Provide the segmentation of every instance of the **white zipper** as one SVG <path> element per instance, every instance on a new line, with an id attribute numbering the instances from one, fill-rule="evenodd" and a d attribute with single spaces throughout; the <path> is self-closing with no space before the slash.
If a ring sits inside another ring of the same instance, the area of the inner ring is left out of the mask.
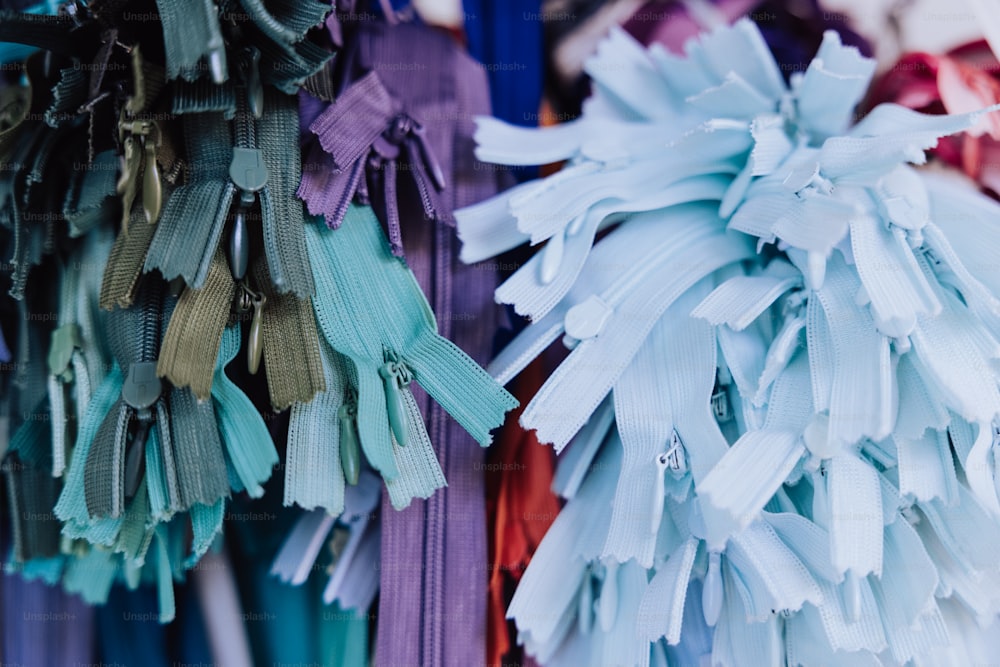
<path id="1" fill-rule="evenodd" d="M 296 522 L 292 529 L 288 534 L 271 567 L 270 574 L 277 577 L 284 582 L 296 586 L 300 585 L 306 581 L 331 529 L 336 521 L 336 517 L 320 509 L 304 513 Z"/>
<path id="2" fill-rule="evenodd" d="M 783 261 L 772 261 L 761 275 L 745 275 L 731 278 L 720 285 L 691 312 L 692 317 L 702 318 L 716 326 L 724 324 L 736 331 L 741 331 L 747 328 L 784 294 L 790 290 L 802 286 L 802 276 L 793 266 Z"/>
<path id="3" fill-rule="evenodd" d="M 849 451 L 844 451 L 824 463 L 825 475 L 820 476 L 820 483 L 825 483 L 827 526 L 830 537 L 831 562 L 839 573 L 852 572 L 855 576 L 862 577 L 871 573 L 880 576 L 883 571 L 883 530 L 882 492 L 878 474 L 872 466 Z"/>
<path id="4" fill-rule="evenodd" d="M 488 366 L 488 371 L 502 384 L 506 384 L 562 333 L 566 316 L 573 307 L 597 294 L 608 307 L 614 307 L 614 294 L 621 298 L 647 274 L 674 257 L 681 256 L 688 246 L 713 230 L 713 223 L 722 224 L 707 205 L 689 204 L 666 210 L 641 213 L 619 226 L 612 234 L 592 248 L 576 281 L 559 304 L 532 324 L 507 345 Z"/>
<path id="5" fill-rule="evenodd" d="M 665 492 L 664 477 L 668 474 L 678 478 L 687 475 L 689 466 L 697 480 L 726 452 L 727 444 L 709 410 L 709 401 L 714 384 L 716 343 L 712 327 L 685 314 L 711 286 L 704 281 L 676 301 L 656 324 L 616 383 L 613 393 L 616 423 L 623 445 L 623 462 L 615 493 L 611 523 L 602 555 L 623 562 L 633 558 L 646 568 L 651 567 L 662 516 Z M 664 381 L 660 371 L 670 367 L 673 381 Z"/>
<path id="6" fill-rule="evenodd" d="M 832 344 L 834 367 L 829 396 L 829 440 L 833 443 L 853 444 L 865 436 L 879 441 L 890 434 L 895 423 L 895 378 L 890 360 L 889 340 L 879 333 L 870 315 L 856 305 L 854 298 L 860 285 L 855 273 L 836 257 L 828 265 L 824 287 L 813 295 L 822 305 Z"/>
<path id="7" fill-rule="evenodd" d="M 958 481 L 947 433 L 943 431 L 926 429 L 921 437 L 912 438 L 896 435 L 892 438 L 897 450 L 900 492 L 922 501 L 940 498 L 950 503 L 958 500 Z"/>
<path id="8" fill-rule="evenodd" d="M 854 109 L 861 101 L 867 90 L 875 70 L 876 61 L 862 56 L 854 46 L 843 46 L 839 34 L 833 30 L 827 30 L 818 51 L 805 72 L 794 87 L 800 126 L 807 127 L 812 135 L 826 136 L 842 134 L 852 119 L 851 115 Z"/>
<path id="9" fill-rule="evenodd" d="M 666 83 L 660 73 L 654 66 L 648 50 L 622 29 L 616 26 L 608 32 L 608 36 L 597 44 L 597 52 L 585 61 L 583 69 L 604 93 L 626 106 L 629 111 L 639 118 L 669 118 L 674 115 L 680 101 Z"/>
<path id="10" fill-rule="evenodd" d="M 510 211 L 510 200 L 518 194 L 536 186 L 534 180 L 515 186 L 489 199 L 454 211 L 458 237 L 462 242 L 460 260 L 468 264 L 479 262 L 517 247 L 529 241 L 530 236 L 518 229 L 516 220 Z"/>
<path id="11" fill-rule="evenodd" d="M 749 139 L 741 126 L 733 147 L 721 142 L 708 143 L 705 138 L 710 135 L 700 130 L 681 138 L 675 146 L 664 147 L 651 158 L 640 159 L 630 156 L 629 163 L 623 166 L 607 166 L 591 161 L 575 164 L 541 181 L 533 188 L 520 191 L 509 200 L 511 214 L 517 219 L 519 230 L 530 235 L 532 243 L 536 244 L 566 229 L 572 221 L 606 199 L 626 201 L 644 197 L 653 206 L 663 189 L 672 183 L 699 176 L 737 173 L 740 167 L 735 160 Z M 692 152 L 698 157 L 697 162 L 691 159 Z M 699 141 L 705 145 L 687 145 Z M 623 210 L 630 210 L 630 205 L 623 205 Z"/>
<path id="12" fill-rule="evenodd" d="M 922 164 L 927 160 L 925 151 L 935 147 L 941 137 L 960 132 L 972 126 L 985 114 L 998 109 L 1000 105 L 994 105 L 972 113 L 951 115 L 926 115 L 889 102 L 877 106 L 845 135 L 827 139 L 820 150 L 819 161 L 825 176 L 842 184 L 866 184 L 891 171 L 904 162 Z"/>
<path id="13" fill-rule="evenodd" d="M 955 296 L 940 290 L 938 295 L 944 308 L 940 317 L 921 319 L 910 337 L 915 354 L 913 361 L 930 390 L 942 399 L 945 405 L 969 422 L 988 423 L 996 413 L 1000 400 L 1000 392 L 991 362 L 1000 356 L 1000 345 L 983 330 L 981 321 L 960 304 Z"/>
<path id="14" fill-rule="evenodd" d="M 517 313 L 535 320 L 542 318 L 556 306 L 572 288 L 578 279 L 594 246 L 594 239 L 598 230 L 609 226 L 630 213 L 652 210 L 700 200 L 713 200 L 721 196 L 728 179 L 716 174 L 682 179 L 653 193 L 627 199 L 618 197 L 599 202 L 566 227 L 565 231 L 555 233 L 543 250 L 535 255 L 496 290 L 496 302 L 514 305 Z M 563 248 L 557 261 L 552 251 L 555 246 Z M 553 268 L 546 272 L 546 263 L 554 264 Z"/>
<path id="15" fill-rule="evenodd" d="M 805 356 L 799 354 L 777 380 L 771 396 L 771 403 L 777 408 L 769 410 L 762 429 L 745 432 L 697 485 L 696 491 L 700 499 L 725 512 L 729 519 L 728 525 L 714 527 L 708 516 L 706 529 L 725 532 L 743 529 L 756 520 L 766 504 L 785 481 L 806 450 L 801 435 L 812 414 L 809 390 L 809 374 Z"/>
<path id="16" fill-rule="evenodd" d="M 604 292 L 601 298 L 616 314 L 597 335 L 579 343 L 526 407 L 520 421 L 525 428 L 537 428 L 540 442 L 552 442 L 559 451 L 583 424 L 611 388 L 662 313 L 680 296 L 700 279 L 721 267 L 751 256 L 753 250 L 748 239 L 714 234 L 700 240 L 697 234 L 693 242 L 675 248 L 676 253 L 652 259 L 626 281 Z M 685 267 L 678 267 L 673 259 L 679 255 L 684 258 Z M 637 322 L 623 321 L 624 316 L 635 318 Z"/>
<path id="17" fill-rule="evenodd" d="M 980 193 L 975 185 L 964 178 L 960 180 L 951 174 L 946 175 L 923 171 L 919 173 L 930 200 L 930 218 L 941 232 L 969 272 L 985 285 L 988 294 L 1000 294 L 1000 275 L 996 270 L 995 248 L 1000 247 L 1000 226 L 995 225 L 997 202 Z"/>
<path id="18" fill-rule="evenodd" d="M 605 442 L 615 418 L 614 404 L 609 395 L 598 407 L 584 426 L 574 438 L 572 443 L 560 454 L 552 486 L 553 491 L 567 500 L 573 499 L 591 467 L 601 445 Z"/>
<path id="19" fill-rule="evenodd" d="M 507 611 L 507 618 L 514 619 L 520 634 L 526 644 L 542 661 L 559 647 L 579 606 L 575 604 L 585 574 L 589 571 L 588 562 L 597 557 L 593 543 L 602 541 L 610 518 L 614 480 L 621 461 L 620 446 L 603 447 L 598 459 L 576 495 L 561 511 L 539 546 L 523 576 Z"/>
<path id="20" fill-rule="evenodd" d="M 672 553 L 665 564 L 658 568 L 654 576 L 646 588 L 639 608 L 637 629 L 640 638 L 653 643 L 663 636 L 668 644 L 675 645 L 680 643 L 685 602 L 699 541 L 689 537 Z"/>
<path id="21" fill-rule="evenodd" d="M 942 307 L 919 267 L 906 239 L 904 230 L 896 227 L 891 230 L 886 229 L 883 221 L 872 213 L 852 217 L 850 224 L 850 238 L 856 269 L 870 304 L 870 310 L 878 329 L 883 335 L 895 338 L 904 338 L 911 333 L 919 317 L 934 317 L 941 312 Z"/>
<path id="22" fill-rule="evenodd" d="M 818 584 L 808 569 L 782 541 L 770 525 L 763 521 L 755 521 L 746 529 L 733 535 L 726 549 L 726 557 L 729 565 L 740 573 L 740 577 L 751 594 L 751 605 L 747 609 L 748 621 L 758 622 L 768 619 L 775 611 L 797 611 L 807 602 L 818 604 L 824 599 Z"/>

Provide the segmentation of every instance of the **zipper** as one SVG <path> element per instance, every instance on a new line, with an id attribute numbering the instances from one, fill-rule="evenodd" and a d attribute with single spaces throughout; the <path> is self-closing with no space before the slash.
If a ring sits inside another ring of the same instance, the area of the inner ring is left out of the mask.
<path id="1" fill-rule="evenodd" d="M 716 326 L 725 325 L 735 331 L 741 331 L 747 328 L 781 297 L 791 290 L 802 287 L 802 277 L 799 271 L 784 261 L 774 261 L 769 264 L 760 275 L 736 276 L 726 281 L 717 288 L 690 313 L 692 317 L 701 318 Z"/>
<path id="2" fill-rule="evenodd" d="M 689 537 L 672 552 L 665 564 L 658 567 L 643 595 L 639 609 L 637 629 L 640 637 L 650 642 L 656 642 L 662 637 L 672 646 L 680 643 L 685 601 L 698 548 L 698 540 Z"/>
<path id="3" fill-rule="evenodd" d="M 163 294 L 158 279 L 146 282 L 140 293 L 140 303 L 132 310 L 119 312 L 110 327 L 118 329 L 110 337 L 118 343 L 128 365 L 121 383 L 121 402 L 106 415 L 99 431 L 95 433 L 97 447 L 91 447 L 87 455 L 83 483 L 88 512 L 92 516 L 116 519 L 122 516 L 127 501 L 135 495 L 142 480 L 145 467 L 145 446 L 147 433 L 156 419 L 155 409 L 164 392 L 156 372 L 156 359 L 161 324 L 158 315 L 162 312 Z M 105 478 L 107 465 L 111 467 L 110 489 Z M 122 332 L 121 327 L 129 328 L 129 335 Z M 138 316 L 139 323 L 132 322 Z"/>
<path id="4" fill-rule="evenodd" d="M 274 288 L 265 258 L 258 257 L 251 268 L 253 283 L 259 287 L 259 293 L 241 288 L 239 296 L 244 313 L 253 308 L 258 313 L 260 350 L 266 367 L 267 385 L 272 408 L 276 411 L 284 410 L 296 402 L 308 402 L 318 393 L 325 390 L 325 383 L 320 348 L 321 342 L 312 300 L 299 298 L 291 293 L 279 293 Z M 284 354 L 286 349 L 295 349 L 300 352 L 295 355 Z"/>
<path id="5" fill-rule="evenodd" d="M 624 451 L 622 469 L 616 488 L 611 523 L 601 556 L 624 562 L 634 558 L 642 567 L 652 567 L 665 499 L 667 474 L 680 481 L 690 471 L 698 481 L 726 452 L 728 447 L 710 411 L 710 396 L 714 386 L 716 342 L 711 326 L 686 315 L 708 290 L 708 285 L 703 283 L 682 296 L 660 319 L 613 388 L 615 416 Z M 671 368 L 677 382 L 665 383 L 652 369 Z"/>
<path id="6" fill-rule="evenodd" d="M 302 514 L 286 537 L 270 569 L 270 574 L 279 578 L 282 582 L 297 586 L 306 582 L 325 542 L 337 519 L 334 515 L 322 510 L 314 510 Z"/>
<path id="7" fill-rule="evenodd" d="M 463 263 L 470 264 L 480 262 L 513 249 L 529 241 L 531 237 L 517 228 L 517 221 L 510 212 L 510 201 L 521 193 L 536 187 L 534 180 L 524 183 L 518 184 L 486 200 L 455 210 L 456 230 L 459 238 L 462 242 L 459 258 Z"/>
<path id="8" fill-rule="evenodd" d="M 866 437 L 876 441 L 882 440 L 890 434 L 896 419 L 894 400 L 898 394 L 890 356 L 889 339 L 882 335 L 868 313 L 858 308 L 855 298 L 861 283 L 847 265 L 835 258 L 827 264 L 827 277 L 823 287 L 814 294 L 823 309 L 832 345 L 834 363 L 829 396 L 829 442 L 851 445 Z"/>
<path id="9" fill-rule="evenodd" d="M 286 506 L 297 504 L 306 509 L 321 508 L 334 517 L 344 511 L 345 483 L 357 483 L 361 462 L 360 446 L 357 434 L 357 398 L 348 378 L 347 361 L 324 341 L 320 345 L 325 389 L 308 402 L 298 401 L 292 404 L 290 413 L 285 458 L 284 500 Z M 354 448 L 351 454 L 345 456 L 343 449 Z M 345 465 L 345 459 L 351 460 L 351 465 Z"/>
<path id="10" fill-rule="evenodd" d="M 549 240 L 545 247 L 496 290 L 495 297 L 499 303 L 512 304 L 518 314 L 537 320 L 549 313 L 570 290 L 579 277 L 594 246 L 594 240 L 598 231 L 617 223 L 632 213 L 663 208 L 696 201 L 717 199 L 724 191 L 726 178 L 715 175 L 707 175 L 680 180 L 653 194 L 648 194 L 623 202 L 616 199 L 600 202 L 570 223 L 563 231 L 557 231 Z M 563 249 L 557 254 L 552 252 L 557 248 Z"/>
<path id="11" fill-rule="evenodd" d="M 560 647 L 574 615 L 579 613 L 582 586 L 591 586 L 589 561 L 596 559 L 610 520 L 615 483 L 621 463 L 621 448 L 619 439 L 612 432 L 612 441 L 601 450 L 591 472 L 584 480 L 577 494 L 560 512 L 539 545 L 514 594 L 507 611 L 507 618 L 514 620 L 527 652 L 542 664 Z"/>
<path id="12" fill-rule="evenodd" d="M 228 459 L 244 490 L 254 499 L 264 495 L 263 483 L 270 477 L 273 467 L 279 463 L 279 458 L 267 427 L 253 403 L 225 373 L 225 368 L 236 356 L 240 348 L 241 336 L 239 326 L 232 326 L 224 330 L 215 367 L 211 395 L 214 400 L 214 410 L 218 425 L 220 438 L 228 453 Z"/>
<path id="13" fill-rule="evenodd" d="M 621 225 L 615 232 L 593 247 L 580 273 L 588 275 L 589 280 L 573 285 L 559 304 L 524 330 L 495 357 L 487 369 L 502 385 L 507 383 L 563 333 L 566 320 L 573 308 L 578 308 L 578 313 L 597 311 L 594 316 L 614 310 L 617 301 L 629 296 L 632 288 L 676 256 L 683 256 L 684 251 L 708 234 L 723 229 L 709 223 L 718 219 L 709 207 L 698 204 L 678 206 L 669 220 L 653 212 L 640 213 Z M 720 237 L 720 246 L 733 244 L 737 239 Z M 582 307 L 585 300 L 596 295 L 601 300 Z"/>
<path id="14" fill-rule="evenodd" d="M 307 228 L 310 246 L 315 252 L 316 281 L 319 287 L 314 306 L 322 334 L 335 350 L 351 358 L 357 367 L 359 430 L 362 448 L 372 465 L 389 481 L 399 475 L 393 460 L 391 430 L 403 433 L 405 411 L 399 410 L 391 422 L 386 405 L 395 402 L 399 408 L 400 380 L 410 375 L 482 445 L 490 442 L 489 430 L 502 421 L 502 413 L 514 406 L 515 400 L 487 376 L 472 360 L 437 333 L 432 311 L 409 270 L 386 251 L 386 243 L 371 209 L 351 208 L 342 228 L 334 233 L 311 224 Z M 358 318 L 358 312 L 370 312 L 371 318 Z M 455 387 L 463 387 L 463 397 L 456 395 Z"/>
<path id="15" fill-rule="evenodd" d="M 190 170 L 188 181 L 174 189 L 166 203 L 155 237 L 148 245 L 148 253 L 144 260 L 144 270 L 148 273 L 158 268 L 167 281 L 182 277 L 186 285 L 196 289 L 202 287 L 227 222 L 227 218 L 237 188 L 227 168 L 234 158 L 231 127 L 221 112 L 186 114 L 181 119 L 188 162 L 195 168 Z M 252 169 L 249 174 L 244 171 L 239 175 L 252 183 L 260 176 Z M 206 210 L 205 201 L 217 202 Z"/>
<path id="16" fill-rule="evenodd" d="M 439 493 L 429 497 L 424 505 L 423 572 L 421 603 L 422 618 L 420 647 L 421 663 L 427 665 L 445 665 L 444 659 L 447 643 L 445 615 L 446 568 L 449 527 L 448 512 L 451 507 L 451 494 Z M 451 231 L 442 225 L 435 225 L 431 234 L 429 298 L 425 301 L 435 314 L 451 312 L 452 297 L 451 264 Z M 435 442 L 439 443 L 442 465 L 447 469 L 452 459 L 460 457 L 451 451 L 456 444 L 447 432 L 444 412 L 440 407 L 430 404 L 429 426 Z M 445 321 L 441 333 L 446 336 L 451 336 L 451 321 Z"/>
<path id="17" fill-rule="evenodd" d="M 260 166 L 266 167 L 268 178 L 259 193 L 263 246 L 272 283 L 279 294 L 293 294 L 300 301 L 315 294 L 315 286 L 310 268 L 310 258 L 307 252 L 304 227 L 308 226 L 302 202 L 295 194 L 302 177 L 299 141 L 299 122 L 297 98 L 268 88 L 264 92 L 264 104 L 268 110 L 256 123 L 256 138 L 260 146 Z"/>
<path id="18" fill-rule="evenodd" d="M 701 278 L 724 266 L 749 257 L 754 253 L 748 239 L 717 234 L 711 226 L 700 224 L 673 248 L 674 252 L 650 258 L 640 264 L 639 270 L 626 274 L 626 278 L 601 293 L 601 303 L 589 300 L 566 312 L 567 333 L 572 337 L 576 329 L 573 319 L 578 312 L 581 323 L 586 324 L 610 310 L 622 314 L 609 320 L 606 326 L 598 328 L 599 336 L 590 330 L 585 331 L 587 339 L 579 342 L 569 356 L 543 386 L 525 409 L 520 421 L 524 428 L 537 428 L 539 441 L 554 443 L 558 452 L 583 424 L 610 389 L 663 312 Z M 684 257 L 687 270 L 680 270 L 673 260 L 678 255 Z M 636 258 L 623 255 L 617 260 L 634 266 Z M 635 324 L 623 314 L 642 313 Z M 546 415 L 562 415 L 559 420 L 547 420 Z M 520 338 L 536 334 L 529 328 Z M 562 314 L 556 309 L 550 316 Z M 495 360 L 491 370 L 500 364 Z M 511 346 L 516 350 L 517 338 Z"/>
<path id="19" fill-rule="evenodd" d="M 167 379 L 174 387 L 190 387 L 199 400 L 207 399 L 210 395 L 223 332 L 230 317 L 230 308 L 233 303 L 236 289 L 221 248 L 216 253 L 203 286 L 198 291 L 186 286 L 182 292 L 172 313 L 164 335 L 157 362 L 157 375 Z"/>
<path id="20" fill-rule="evenodd" d="M 695 488 L 704 508 L 708 504 L 724 512 L 727 519 L 717 524 L 720 515 L 712 514 L 706 517 L 707 531 L 718 535 L 745 527 L 758 518 L 761 511 L 788 477 L 807 449 L 800 436 L 812 414 L 808 390 L 809 376 L 804 355 L 798 355 L 775 383 L 771 399 L 774 404 L 783 406 L 780 413 L 769 411 L 762 428 L 745 432 L 697 484 Z"/>
<path id="21" fill-rule="evenodd" d="M 928 429 L 920 436 L 914 439 L 894 434 L 892 440 L 895 445 L 898 460 L 899 480 L 899 490 L 905 496 L 923 501 L 940 498 L 949 503 L 957 501 L 958 487 L 959 482 L 956 473 L 951 449 L 946 432 Z M 995 450 L 1000 435 L 994 427 L 990 450 Z"/>
<path id="22" fill-rule="evenodd" d="M 568 500 L 574 498 L 592 465 L 602 444 L 606 441 L 615 418 L 614 402 L 610 396 L 604 399 L 575 437 L 569 447 L 563 451 L 559 458 L 553 482 L 553 490 L 562 497 Z"/>

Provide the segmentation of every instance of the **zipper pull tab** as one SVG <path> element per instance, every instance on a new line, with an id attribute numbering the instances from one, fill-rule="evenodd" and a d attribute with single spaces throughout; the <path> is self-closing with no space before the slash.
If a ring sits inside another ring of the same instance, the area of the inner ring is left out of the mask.
<path id="1" fill-rule="evenodd" d="M 416 141 L 421 158 L 434 183 L 438 191 L 445 189 L 446 185 L 446 180 L 442 169 L 427 141 L 425 135 L 425 129 L 417 120 L 410 119 L 411 125 L 409 130 Z"/>
<path id="2" fill-rule="evenodd" d="M 217 85 L 222 85 L 225 81 L 227 77 L 226 66 L 226 54 L 224 42 L 220 35 L 216 35 L 208 42 L 208 63 L 213 83 Z"/>
<path id="3" fill-rule="evenodd" d="M 856 623 L 860 619 L 861 611 L 861 604 L 860 581 L 857 574 L 852 570 L 847 571 L 843 587 L 843 598 L 847 619 L 851 623 Z"/>
<path id="4" fill-rule="evenodd" d="M 243 280 L 248 269 L 249 259 L 249 234 L 246 221 L 246 213 L 255 200 L 253 192 L 243 190 L 235 214 L 227 248 L 229 263 L 233 278 L 237 281 Z"/>
<path id="5" fill-rule="evenodd" d="M 408 441 L 407 430 L 407 418 L 402 396 L 401 389 L 409 384 L 412 378 L 406 366 L 398 361 L 398 357 L 393 352 L 386 352 L 386 361 L 379 369 L 379 374 L 383 381 L 386 399 L 387 412 L 391 430 L 399 446 L 405 447 Z"/>
<path id="6" fill-rule="evenodd" d="M 258 294 L 251 293 L 252 301 L 253 313 L 250 330 L 248 338 L 248 369 L 250 373 L 254 375 L 258 372 L 262 356 L 263 346 L 262 319 L 264 307 L 266 303 L 266 297 L 262 293 Z"/>
<path id="7" fill-rule="evenodd" d="M 615 623 L 618 607 L 618 599 L 617 578 L 619 563 L 613 560 L 609 560 L 604 563 L 606 571 L 601 591 L 598 614 L 601 628 L 605 632 L 610 632 Z"/>
<path id="8" fill-rule="evenodd" d="M 160 142 L 160 136 L 158 126 L 151 121 L 144 125 L 145 133 L 142 138 L 145 154 L 145 160 L 143 178 L 143 208 L 146 219 L 149 224 L 153 224 L 158 220 L 162 206 L 162 186 L 156 158 L 156 150 Z"/>
<path id="9" fill-rule="evenodd" d="M 180 297 L 186 288 L 185 282 L 183 276 L 178 276 L 171 280 L 168 285 L 168 293 L 171 297 L 176 299 Z"/>
<path id="10" fill-rule="evenodd" d="M 591 570 L 589 565 L 585 571 L 578 603 L 578 626 L 580 634 L 585 635 L 590 635 L 593 625 L 593 586 Z"/>
<path id="11" fill-rule="evenodd" d="M 125 472 L 125 495 L 126 499 L 134 498 L 140 486 L 145 470 L 145 458 L 146 442 L 149 430 L 152 423 L 152 416 L 150 410 L 144 410 L 137 415 L 136 430 L 129 443 L 126 455 Z"/>
<path id="12" fill-rule="evenodd" d="M 360 451 L 356 420 L 356 406 L 352 400 L 344 403 L 338 410 L 338 417 L 340 432 L 340 459 L 346 482 L 350 485 L 357 485 L 360 474 Z"/>
<path id="13" fill-rule="evenodd" d="M 655 462 L 657 470 L 652 501 L 650 527 L 650 531 L 654 535 L 658 533 L 662 519 L 664 506 L 665 486 L 665 477 L 666 471 L 669 465 L 668 455 L 665 453 L 657 456 Z"/>
<path id="14" fill-rule="evenodd" d="M 138 187 L 138 178 L 141 160 L 141 155 L 137 141 L 130 133 L 123 141 L 123 154 L 121 160 L 121 174 L 116 185 L 116 191 L 122 200 L 122 231 L 127 234 L 132 205 L 135 199 Z M 120 132 L 125 130 L 120 124 Z"/>
<path id="15" fill-rule="evenodd" d="M 79 326 L 73 323 L 63 325 L 52 331 L 50 347 L 47 359 L 50 374 L 55 376 L 64 383 L 72 382 L 73 378 L 73 373 L 71 365 L 72 356 L 75 350 L 81 347 L 81 339 Z"/>
<path id="16" fill-rule="evenodd" d="M 562 261 L 564 253 L 566 233 L 562 231 L 560 231 L 551 236 L 542 251 L 542 260 L 540 264 L 540 280 L 543 285 L 549 285 L 555 278 Z"/>
<path id="17" fill-rule="evenodd" d="M 263 116 L 264 94 L 263 86 L 260 74 L 260 67 L 261 52 L 255 47 L 248 47 L 246 50 L 247 59 L 246 68 L 246 74 L 248 105 L 251 113 L 255 119 L 259 119 Z"/>
<path id="18" fill-rule="evenodd" d="M 721 572 L 721 553 L 713 550 L 709 555 L 709 562 L 702 595 L 703 614 L 707 625 L 711 627 L 715 626 L 720 616 L 724 595 L 723 582 Z"/>

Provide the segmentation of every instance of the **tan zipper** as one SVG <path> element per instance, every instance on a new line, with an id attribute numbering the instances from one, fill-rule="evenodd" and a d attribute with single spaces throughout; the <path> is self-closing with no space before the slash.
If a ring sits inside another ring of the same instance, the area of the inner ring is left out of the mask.
<path id="1" fill-rule="evenodd" d="M 111 310 L 116 307 L 125 308 L 130 307 L 134 301 L 136 290 L 150 244 L 156 228 L 155 224 L 148 221 L 142 207 L 137 205 L 132 208 L 127 232 L 122 231 L 116 239 L 109 256 L 102 281 L 99 306 L 105 310 Z"/>
<path id="2" fill-rule="evenodd" d="M 275 410 L 283 410 L 295 402 L 308 402 L 318 393 L 326 389 L 320 354 L 319 339 L 310 299 L 299 300 L 293 293 L 280 294 L 274 289 L 264 256 L 254 262 L 253 271 L 256 282 L 266 298 L 266 308 L 262 311 L 261 322 L 264 361 L 271 403 Z"/>
<path id="3" fill-rule="evenodd" d="M 161 348 L 157 368 L 157 376 L 168 379 L 175 387 L 189 386 L 199 401 L 209 398 L 218 354 L 224 329 L 229 319 L 231 306 L 237 289 L 221 246 L 214 255 L 208 271 L 205 283 L 201 289 L 195 291 L 189 287 L 184 290 L 176 305 L 167 328 Z"/>

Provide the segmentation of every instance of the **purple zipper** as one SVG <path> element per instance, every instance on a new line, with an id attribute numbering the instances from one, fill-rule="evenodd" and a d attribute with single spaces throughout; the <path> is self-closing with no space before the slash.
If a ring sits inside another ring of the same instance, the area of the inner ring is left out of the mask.
<path id="1" fill-rule="evenodd" d="M 485 451 L 417 386 L 414 394 L 427 422 L 428 432 L 449 485 L 425 501 L 415 501 L 406 511 L 382 511 L 381 586 L 376 664 L 397 666 L 482 665 L 485 661 L 488 568 L 483 466 Z M 464 266 L 458 259 L 458 243 L 453 230 L 445 224 L 428 225 L 416 205 L 399 210 L 406 228 L 407 260 L 437 316 L 439 332 L 485 366 L 501 312 L 492 300 L 498 274 L 490 265 Z M 425 97 L 413 112 L 426 114 L 427 141 L 441 162 L 448 186 L 440 195 L 453 208 L 483 200 L 497 191 L 497 172 L 476 168 L 472 142 L 473 116 L 490 113 L 485 72 L 460 50 L 452 48 L 446 63 L 432 63 L 420 76 L 398 75 L 386 67 L 385 85 L 393 94 L 410 101 L 428 93 L 422 79 L 438 74 L 432 70 L 440 67 L 455 83 L 448 92 L 432 100 Z M 391 41 L 393 51 L 409 38 L 416 42 L 440 40 L 440 36 L 423 29 L 418 40 L 416 26 L 383 27 L 382 41 Z M 383 508 L 391 506 L 385 494 Z"/>

